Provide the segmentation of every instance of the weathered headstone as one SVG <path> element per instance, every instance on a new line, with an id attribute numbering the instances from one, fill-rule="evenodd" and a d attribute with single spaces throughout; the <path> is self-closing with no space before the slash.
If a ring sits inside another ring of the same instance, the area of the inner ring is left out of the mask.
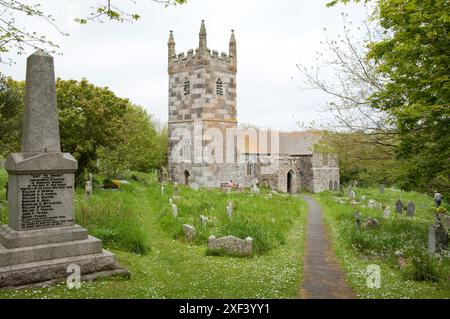
<path id="1" fill-rule="evenodd" d="M 403 210 L 403 204 L 401 200 L 400 199 L 396 202 L 395 206 L 396 208 L 396 212 L 400 214 L 402 214 Z"/>
<path id="2" fill-rule="evenodd" d="M 386 207 L 383 212 L 384 217 L 388 218 L 389 216 L 390 218 L 390 208 L 388 207 Z"/>
<path id="3" fill-rule="evenodd" d="M 366 199 L 366 195 L 362 195 L 360 198 L 360 201 L 365 201 Z"/>
<path id="4" fill-rule="evenodd" d="M 27 59 L 27 67 L 22 145 L 22 152 L 10 154 L 6 161 L 5 167 L 8 172 L 8 201 L 9 225 L 0 226 L 0 287 L 26 285 L 51 280 L 65 280 L 67 265 L 76 264 L 80 266 L 82 274 L 92 274 L 93 279 L 104 271 L 130 274 L 126 271 L 117 265 L 114 255 L 102 249 L 102 241 L 88 235 L 87 230 L 74 223 L 74 187 L 77 162 L 69 153 L 61 153 L 53 58 L 39 49 Z"/>
<path id="5" fill-rule="evenodd" d="M 443 250 L 447 250 L 448 248 L 449 241 L 449 237 L 443 226 L 437 221 L 434 224 L 429 227 L 428 238 L 428 250 L 430 253 L 434 253 Z"/>
<path id="6" fill-rule="evenodd" d="M 250 236 L 243 240 L 234 236 L 228 236 L 220 238 L 216 238 L 213 234 L 208 239 L 208 249 L 211 251 L 218 251 L 233 255 L 237 255 L 242 256 L 251 255 L 252 253 L 253 240 Z"/>
<path id="7" fill-rule="evenodd" d="M 352 201 L 353 200 L 356 198 L 356 195 L 354 191 L 353 190 L 349 192 L 349 197 Z"/>
<path id="8" fill-rule="evenodd" d="M 368 218 L 365 218 L 362 224 L 362 228 L 367 230 L 374 229 L 378 228 L 379 227 L 379 223 L 377 219 L 370 217 L 366 217 Z"/>
<path id="9" fill-rule="evenodd" d="M 162 187 L 161 185 L 161 196 L 165 195 L 164 194 L 164 190 L 165 190 L 163 185 Z"/>
<path id="10" fill-rule="evenodd" d="M 207 216 L 201 215 L 200 216 L 200 221 L 203 227 L 206 227 L 209 221 L 209 218 Z"/>
<path id="11" fill-rule="evenodd" d="M 173 203 L 172 204 L 172 213 L 173 217 L 176 217 L 174 218 L 178 217 L 178 212 L 177 205 Z"/>
<path id="12" fill-rule="evenodd" d="M 194 226 L 186 224 L 183 225 L 183 229 L 185 236 L 185 237 L 188 241 L 192 241 L 194 239 L 196 232 L 196 230 Z"/>
<path id="13" fill-rule="evenodd" d="M 372 199 L 371 198 L 368 202 L 368 208 L 372 208 L 371 209 L 378 207 L 376 205 L 376 201 Z"/>
<path id="14" fill-rule="evenodd" d="M 380 184 L 379 191 L 380 193 L 384 193 L 385 185 L 384 184 Z"/>
<path id="15" fill-rule="evenodd" d="M 233 206 L 232 202 L 229 202 L 226 209 L 228 218 L 232 219 L 230 218 L 232 218 L 233 210 Z"/>
<path id="16" fill-rule="evenodd" d="M 178 196 L 178 182 L 174 182 L 173 190 L 173 194 L 174 196 Z"/>
<path id="17" fill-rule="evenodd" d="M 415 208 L 415 204 L 411 201 L 410 201 L 407 206 L 407 216 L 412 217 L 414 216 Z"/>
<path id="18" fill-rule="evenodd" d="M 92 182 L 90 181 L 86 181 L 85 188 L 85 196 L 88 198 L 90 198 L 93 192 Z"/>
<path id="19" fill-rule="evenodd" d="M 354 214 L 356 226 L 357 229 L 360 229 L 361 228 L 360 213 L 359 211 L 356 211 Z"/>

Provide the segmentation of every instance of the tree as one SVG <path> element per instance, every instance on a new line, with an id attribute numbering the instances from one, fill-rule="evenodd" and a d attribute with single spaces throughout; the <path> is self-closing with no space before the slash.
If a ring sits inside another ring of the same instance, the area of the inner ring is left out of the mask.
<path id="1" fill-rule="evenodd" d="M 83 174 L 89 171 L 96 171 L 97 151 L 100 147 L 111 147 L 121 142 L 122 140 L 118 133 L 121 129 L 122 125 L 122 121 L 130 104 L 129 100 L 120 98 L 107 88 L 102 88 L 94 86 L 84 79 L 80 82 L 73 80 L 68 81 L 57 79 L 56 85 L 57 91 L 57 99 L 60 123 L 61 145 L 64 151 L 72 154 L 78 161 L 79 168 L 77 177 L 82 178 Z"/>
<path id="2" fill-rule="evenodd" d="M 22 127 L 23 100 L 22 102 L 23 83 L 14 81 L 10 78 L 6 78 L 0 75 L 0 156 L 6 157 L 9 153 L 20 150 L 20 142 Z"/>
<path id="3" fill-rule="evenodd" d="M 167 138 L 162 131 L 158 131 L 155 124 L 150 115 L 139 106 L 133 104 L 127 99 L 117 97 L 110 89 L 95 86 L 84 79 L 81 81 L 56 79 L 56 88 L 62 151 L 70 153 L 78 160 L 77 183 L 82 183 L 88 172 L 99 172 L 97 161 L 100 157 L 100 168 L 113 177 L 125 169 L 137 170 L 147 172 L 151 169 L 163 165 L 165 159 L 163 154 L 167 154 Z M 20 151 L 20 140 L 22 133 L 23 104 L 24 82 L 17 82 L 9 78 L 0 80 L 0 154 L 6 157 L 9 153 Z"/>
<path id="4" fill-rule="evenodd" d="M 395 119 L 386 112 L 373 108 L 371 99 L 373 94 L 384 90 L 384 80 L 376 71 L 377 65 L 366 58 L 370 43 L 379 36 L 379 31 L 368 19 L 360 26 L 354 28 L 347 19 L 347 15 L 343 15 L 343 34 L 334 39 L 327 39 L 323 45 L 329 54 L 318 53 L 316 66 L 310 67 L 298 64 L 297 66 L 301 73 L 307 89 L 315 89 L 323 92 L 330 96 L 330 101 L 325 108 L 325 112 L 334 116 L 330 123 L 313 123 L 311 129 L 319 129 L 326 131 L 315 151 L 337 154 L 339 160 L 341 179 L 341 183 L 347 183 L 353 180 L 357 180 L 367 185 L 381 182 L 386 183 L 393 183 L 393 172 L 395 164 L 399 164 L 394 159 L 394 153 L 396 145 Z M 335 75 L 330 78 L 326 78 L 325 72 Z M 359 37 L 354 36 L 355 28 L 359 33 Z"/>
<path id="5" fill-rule="evenodd" d="M 97 152 L 100 163 L 100 168 L 103 173 L 109 177 L 114 177 L 119 175 L 126 170 L 149 172 L 152 168 L 156 168 L 161 165 L 160 150 L 160 141 L 151 116 L 143 109 L 139 106 L 129 104 L 126 112 L 121 122 L 121 125 L 115 133 L 120 139 L 119 143 L 100 147 Z"/>
<path id="6" fill-rule="evenodd" d="M 395 151 L 396 157 L 404 162 L 402 183 L 404 187 L 430 191 L 437 189 L 450 195 L 450 67 L 450 15 L 448 0 L 381 0 L 376 2 L 376 9 L 373 16 L 383 30 L 382 38 L 371 43 L 367 58 L 377 64 L 376 72 L 387 80 L 382 91 L 373 93 L 371 100 L 371 108 L 386 112 L 395 119 L 396 131 L 398 135 L 399 144 Z M 330 5 L 348 1 L 332 1 Z"/>
<path id="7" fill-rule="evenodd" d="M 24 0 L 0 0 L 0 58 L 2 53 L 8 52 L 12 50 L 16 50 L 18 54 L 23 54 L 27 47 L 35 49 L 42 48 L 53 53 L 58 49 L 58 45 L 50 40 L 44 35 L 29 31 L 22 26 L 17 24 L 16 19 L 18 15 L 23 14 L 30 18 L 35 18 L 39 21 L 43 21 L 53 27 L 61 34 L 68 35 L 58 27 L 57 22 L 53 16 L 43 11 L 41 4 L 29 4 Z M 115 5 L 116 1 L 110 0 L 99 0 L 101 1 L 91 8 L 91 13 L 86 17 L 79 17 L 74 20 L 82 25 L 93 21 L 104 22 L 105 20 L 123 22 L 132 22 L 138 20 L 140 17 L 138 13 L 130 13 L 126 11 L 119 5 Z M 166 5 L 185 4 L 187 0 L 151 0 L 152 2 Z M 135 0 L 129 0 L 130 3 L 135 3 Z M 13 62 L 11 61 L 2 61 L 5 62 Z"/>

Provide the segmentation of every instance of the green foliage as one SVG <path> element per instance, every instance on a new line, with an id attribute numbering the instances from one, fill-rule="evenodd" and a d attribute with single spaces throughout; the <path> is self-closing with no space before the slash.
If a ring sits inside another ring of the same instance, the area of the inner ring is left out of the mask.
<path id="1" fill-rule="evenodd" d="M 23 82 L 17 82 L 9 78 L 5 78 L 0 74 L 0 156 L 6 157 L 10 153 L 20 151 L 20 141 L 22 128 Z"/>
<path id="2" fill-rule="evenodd" d="M 144 254 L 148 253 L 150 249 L 149 234 L 146 232 L 142 222 L 142 213 L 138 208 L 135 197 L 133 195 L 134 187 L 129 185 L 124 185 L 119 192 L 103 191 L 102 195 L 97 193 L 101 191 L 95 191 L 93 196 L 88 200 L 84 198 L 81 190 L 78 194 L 78 199 L 76 210 L 76 222 L 87 228 L 90 234 L 101 239 L 106 246 L 119 248 L 137 254 Z"/>
<path id="3" fill-rule="evenodd" d="M 450 65 L 450 14 L 448 0 L 423 1 L 419 0 L 383 0 L 376 2 L 375 19 L 383 30 L 381 39 L 372 41 L 367 58 L 378 65 L 377 71 L 386 81 L 383 89 L 373 94 L 371 104 L 374 109 L 385 111 L 396 119 L 396 132 L 399 143 L 395 153 L 401 164 L 398 181 L 404 189 L 414 189 L 431 192 L 435 189 L 449 197 L 450 155 L 450 74 L 448 66 Z M 339 2 L 347 3 L 347 0 L 333 1 L 328 5 L 333 5 Z"/>
<path id="4" fill-rule="evenodd" d="M 77 183 L 82 184 L 87 178 L 88 172 L 100 172 L 113 178 L 126 169 L 137 170 L 147 172 L 154 168 L 162 166 L 166 162 L 167 148 L 166 128 L 157 128 L 156 124 L 148 113 L 139 106 L 133 104 L 127 99 L 119 98 L 110 89 L 97 87 L 85 80 L 78 81 L 57 79 L 56 86 L 62 151 L 72 154 L 78 161 Z M 6 156 L 12 152 L 20 151 L 20 139 L 22 132 L 24 82 L 17 82 L 9 78 L 0 80 L 0 147 L 0 155 Z M 96 164 L 100 158 L 99 168 Z"/>

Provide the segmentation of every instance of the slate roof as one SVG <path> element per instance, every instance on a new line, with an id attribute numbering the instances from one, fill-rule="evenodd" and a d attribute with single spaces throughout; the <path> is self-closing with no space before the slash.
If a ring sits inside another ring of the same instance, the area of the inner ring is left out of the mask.
<path id="1" fill-rule="evenodd" d="M 296 131 L 292 132 L 279 132 L 279 152 L 275 152 L 284 155 L 313 155 L 313 148 L 314 144 L 318 142 L 320 138 L 321 133 L 317 131 Z M 244 149 L 239 149 L 243 153 L 256 154 L 258 153 L 263 154 L 268 152 L 260 146 L 253 138 L 249 138 L 245 140 L 244 145 Z M 273 148 L 270 153 L 274 153 Z"/>

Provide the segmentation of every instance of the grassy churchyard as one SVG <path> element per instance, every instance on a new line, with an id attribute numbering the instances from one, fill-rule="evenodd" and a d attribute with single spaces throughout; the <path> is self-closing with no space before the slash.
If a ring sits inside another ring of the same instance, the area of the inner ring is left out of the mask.
<path id="1" fill-rule="evenodd" d="M 90 234 L 103 240 L 104 246 L 116 254 L 121 265 L 129 269 L 132 275 L 130 280 L 119 278 L 106 279 L 93 283 L 84 283 L 80 289 L 69 290 L 65 283 L 47 288 L 0 292 L 0 298 L 297 298 L 303 269 L 302 258 L 307 207 L 301 198 L 278 194 L 268 195 L 268 191 L 255 195 L 248 193 L 228 193 L 217 190 L 210 191 L 204 190 L 195 191 L 181 186 L 179 191 L 178 218 L 173 217 L 169 199 L 174 191 L 168 184 L 162 195 L 161 187 L 153 175 L 137 174 L 139 180 L 122 186 L 120 191 L 107 191 L 95 190 L 93 195 L 88 201 L 81 190 L 76 191 L 76 218 L 78 223 L 88 228 Z M 251 236 L 254 240 L 255 254 L 250 257 L 215 256 L 208 253 L 206 244 L 209 234 L 219 236 L 232 234 L 241 237 Z M 194 224 L 199 231 L 193 243 L 185 240 L 182 231 L 183 223 Z M 227 218 L 226 207 L 229 201 L 233 201 L 234 207 L 232 219 Z M 200 214 L 209 216 L 210 221 L 205 228 L 199 221 Z"/>
<path id="2" fill-rule="evenodd" d="M 82 189 L 76 190 L 76 222 L 88 228 L 90 234 L 103 240 L 104 247 L 117 255 L 119 263 L 130 270 L 132 279 L 112 278 L 83 283 L 80 289 L 69 289 L 65 283 L 48 287 L 23 290 L 5 290 L 0 292 L 0 298 L 299 298 L 299 288 L 303 277 L 307 206 L 302 196 L 289 196 L 264 190 L 258 195 L 247 192 L 242 193 L 180 187 L 176 198 L 172 184 L 165 184 L 163 190 L 153 174 L 128 173 L 130 184 L 122 185 L 119 191 L 95 189 L 91 198 L 86 198 Z M 355 206 L 345 200 L 345 195 L 334 192 L 326 192 L 313 196 L 323 209 L 325 223 L 331 236 L 333 247 L 346 278 L 358 298 L 450 298 L 449 278 L 450 262 L 448 258 L 430 256 L 427 252 L 427 230 L 433 219 L 432 199 L 424 195 L 387 188 L 382 195 L 377 189 L 355 188 L 359 203 Z M 206 250 L 209 235 L 223 236 L 232 234 L 240 238 L 253 237 L 254 251 L 252 257 L 236 257 L 213 253 Z M 357 209 L 361 214 L 361 220 L 368 216 L 376 218 L 380 223 L 379 229 L 366 230 L 356 229 L 354 213 Z M 367 284 L 367 265 L 378 265 L 381 269 L 381 288 L 369 288 Z M 400 197 L 405 204 L 412 199 L 416 205 L 415 216 L 411 218 L 395 212 L 393 205 Z M 4 190 L 7 175 L 0 169 L 1 223 L 7 223 L 7 213 Z M 391 207 L 390 217 L 385 217 L 381 210 L 367 207 L 369 198 Z M 197 234 L 192 242 L 186 240 L 183 231 L 183 223 L 196 226 Z M 170 197 L 174 197 L 179 212 L 177 217 L 173 217 Z M 406 265 L 400 267 L 396 254 L 401 251 Z M 232 218 L 228 217 L 226 207 L 230 201 L 233 205 Z M 209 220 L 203 225 L 199 215 L 207 216 Z M 366 200 L 360 200 L 364 193 Z"/>
<path id="3" fill-rule="evenodd" d="M 427 253 L 428 239 L 428 227 L 433 223 L 435 211 L 432 198 L 428 196 L 414 192 L 403 192 L 398 189 L 386 188 L 383 194 L 377 188 L 354 188 L 358 204 L 352 205 L 345 195 L 328 192 L 321 193 L 315 196 L 325 212 L 325 222 L 330 233 L 338 259 L 346 274 L 347 280 L 360 298 L 450 298 L 450 256 L 432 254 Z M 381 273 L 381 284 L 379 289 L 370 289 L 367 284 L 367 270 L 369 265 L 376 265 L 380 267 Z M 376 218 L 380 225 L 378 229 L 364 230 L 356 228 L 356 220 L 354 214 L 357 210 L 361 213 L 360 220 L 370 217 Z M 395 204 L 399 198 L 406 206 L 411 201 L 415 203 L 415 212 L 413 217 L 408 217 L 404 209 L 401 215 L 395 211 Z M 390 213 L 385 216 L 384 211 L 380 207 L 368 208 L 368 200 L 374 200 L 380 205 L 390 207 Z"/>

